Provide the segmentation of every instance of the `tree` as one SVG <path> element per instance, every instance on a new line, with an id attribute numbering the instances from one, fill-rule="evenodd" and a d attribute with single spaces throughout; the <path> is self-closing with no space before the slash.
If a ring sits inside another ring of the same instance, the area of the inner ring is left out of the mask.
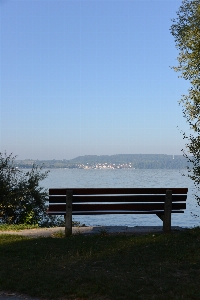
<path id="1" fill-rule="evenodd" d="M 200 0 L 196 0 L 192 1 L 188 0 L 183 0 L 181 5 L 177 13 L 177 18 L 172 20 L 171 32 L 175 39 L 175 43 L 176 47 L 179 51 L 178 62 L 178 66 L 173 68 L 176 72 L 180 72 L 182 78 L 189 81 L 191 86 L 187 93 L 189 94 L 183 96 L 180 102 L 182 105 L 183 111 L 183 115 L 188 123 L 192 133 L 189 134 L 183 133 L 183 137 L 187 140 L 186 147 L 188 154 L 182 150 L 184 155 L 192 165 L 192 170 L 190 167 L 188 175 L 193 181 L 198 191 L 200 191 L 200 115 Z M 200 205 L 200 196 L 196 194 L 197 203 Z"/>
<path id="2" fill-rule="evenodd" d="M 39 186 L 40 181 L 46 178 L 48 174 L 48 170 L 43 173 L 42 174 L 41 167 L 39 169 L 35 164 L 30 171 L 25 172 L 16 168 L 15 160 L 16 156 L 9 155 L 0 153 L 0 220 L 2 223 L 13 224 L 36 224 L 40 225 L 49 223 L 50 225 L 53 221 L 53 219 L 49 218 L 46 211 L 47 211 L 46 202 L 48 199 L 48 194 L 43 188 Z"/>

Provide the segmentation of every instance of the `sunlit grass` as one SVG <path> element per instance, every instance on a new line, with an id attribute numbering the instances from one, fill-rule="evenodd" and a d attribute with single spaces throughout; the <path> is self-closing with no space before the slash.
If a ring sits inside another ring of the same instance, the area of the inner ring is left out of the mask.
<path id="1" fill-rule="evenodd" d="M 40 226 L 36 224 L 37 225 L 22 224 L 16 225 L 12 224 L 8 225 L 9 224 L 1 224 L 0 222 L 0 231 L 14 231 L 26 229 L 30 229 L 41 228 Z M 79 222 L 77 221 L 73 221 L 72 224 L 72 226 L 77 227 L 82 226 L 86 226 L 83 224 L 83 225 Z M 60 225 L 64 226 L 64 222 L 61 225 L 61 221 L 59 224 Z"/>
<path id="2" fill-rule="evenodd" d="M 39 226 L 37 225 L 32 225 L 24 224 L 14 225 L 0 224 L 0 231 L 11 231 L 15 230 L 14 231 L 26 229 L 30 229 L 39 228 Z"/>

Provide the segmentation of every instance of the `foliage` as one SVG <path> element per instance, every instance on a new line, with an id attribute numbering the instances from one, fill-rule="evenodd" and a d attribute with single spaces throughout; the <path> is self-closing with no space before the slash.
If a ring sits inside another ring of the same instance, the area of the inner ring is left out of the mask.
<path id="1" fill-rule="evenodd" d="M 192 163 L 192 170 L 188 166 L 189 173 L 189 177 L 193 180 L 196 187 L 200 191 L 199 183 L 200 185 L 200 0 L 196 0 L 192 1 L 188 0 L 183 0 L 178 12 L 177 13 L 177 18 L 172 20 L 173 24 L 171 27 L 171 32 L 175 39 L 176 48 L 179 50 L 178 62 L 178 66 L 173 68 L 176 71 L 181 73 L 181 77 L 189 81 L 191 86 L 188 92 L 188 95 L 183 96 L 180 102 L 183 108 L 183 114 L 190 127 L 192 133 L 189 134 L 183 133 L 183 137 L 187 140 L 186 147 L 188 151 L 192 156 L 189 157 L 185 151 L 183 151 L 184 156 Z M 200 205 L 200 198 L 197 194 L 196 196 L 198 204 Z"/>
<path id="2" fill-rule="evenodd" d="M 15 160 L 16 156 L 9 155 L 5 154 L 0 153 L 0 217 L 1 223 L 6 224 L 21 224 L 40 225 L 45 224 L 45 225 L 53 223 L 53 219 L 48 217 L 47 212 L 46 201 L 48 200 L 48 196 L 47 192 L 43 188 L 39 186 L 40 181 L 46 178 L 49 171 L 42 172 L 42 167 L 38 168 L 39 167 L 33 164 L 32 169 L 27 172 L 17 169 L 15 165 Z"/>

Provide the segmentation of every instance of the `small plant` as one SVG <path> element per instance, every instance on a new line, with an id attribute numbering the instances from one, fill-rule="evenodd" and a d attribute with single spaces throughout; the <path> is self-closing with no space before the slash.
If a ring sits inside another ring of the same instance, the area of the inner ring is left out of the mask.
<path id="1" fill-rule="evenodd" d="M 52 237 L 55 238 L 64 238 L 65 237 L 65 233 L 61 230 L 59 230 L 59 231 L 53 234 Z"/>
<path id="2" fill-rule="evenodd" d="M 72 221 L 72 226 L 75 227 L 85 227 L 85 224 L 82 224 L 78 221 Z"/>
<path id="3" fill-rule="evenodd" d="M 103 229 L 101 229 L 98 231 L 100 235 L 104 236 L 108 235 L 108 230 L 101 228 Z"/>

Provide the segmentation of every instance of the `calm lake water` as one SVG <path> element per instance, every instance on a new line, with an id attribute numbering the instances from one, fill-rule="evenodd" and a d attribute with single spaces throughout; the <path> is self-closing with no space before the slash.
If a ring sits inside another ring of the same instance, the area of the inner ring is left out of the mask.
<path id="1" fill-rule="evenodd" d="M 198 206 L 193 193 L 197 193 L 192 180 L 187 177 L 187 170 L 172 170 L 160 169 L 156 170 L 152 169 L 128 169 L 98 170 L 90 169 L 86 170 L 82 169 L 51 169 L 47 179 L 41 182 L 41 185 L 46 188 L 71 188 L 86 187 L 90 188 L 99 187 L 123 187 L 135 188 L 144 187 L 162 187 L 166 188 L 179 187 L 186 187 L 189 189 L 187 201 L 187 207 L 184 214 L 172 214 L 172 226 L 178 226 L 187 227 L 200 226 L 200 218 L 195 218 L 191 213 L 196 214 L 200 216 L 200 206 Z M 162 221 L 155 215 L 102 215 L 100 216 L 73 216 L 73 220 L 79 221 L 86 225 L 95 226 L 97 225 L 108 226 L 162 226 Z"/>

